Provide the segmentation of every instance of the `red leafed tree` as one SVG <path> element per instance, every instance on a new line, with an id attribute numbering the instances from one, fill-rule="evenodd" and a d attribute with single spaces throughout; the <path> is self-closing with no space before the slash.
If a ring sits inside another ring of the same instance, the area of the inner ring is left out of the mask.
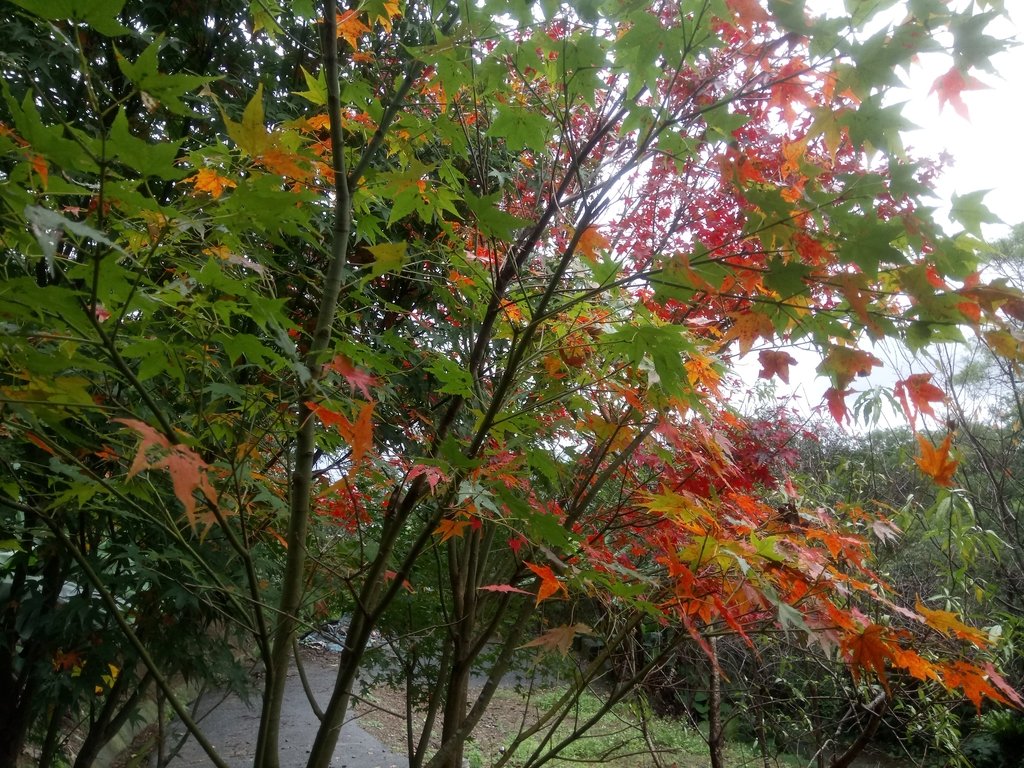
<path id="1" fill-rule="evenodd" d="M 881 363 L 859 345 L 866 339 L 899 339 L 913 348 L 971 333 L 996 333 L 1024 304 L 1017 290 L 979 278 L 981 204 L 970 196 L 951 211 L 965 231 L 947 238 L 920 201 L 937 169 L 902 150 L 900 108 L 887 100 L 898 70 L 945 39 L 960 82 L 945 76 L 939 97 L 955 104 L 999 43 L 983 31 L 991 17 L 925 0 L 888 19 L 861 2 L 849 16 L 816 16 L 799 2 L 420 3 L 366 0 L 349 8 L 292 0 L 172 19 L 142 1 L 107 7 L 19 2 L 9 21 L 61 64 L 51 72 L 33 66 L 28 44 L 4 76 L 3 276 L 5 461 L 15 479 L 0 486 L 5 525 L 13 533 L 3 574 L 16 587 L 1 670 L 15 686 L 6 741 L 18 748 L 35 719 L 61 721 L 33 698 L 50 679 L 75 690 L 58 711 L 89 710 L 89 737 L 100 742 L 133 703 L 132 681 L 156 688 L 218 766 L 223 764 L 171 682 L 193 671 L 186 653 L 153 654 L 161 635 L 145 616 L 175 621 L 174 600 L 192 607 L 198 635 L 224 625 L 244 636 L 264 672 L 255 766 L 277 767 L 283 690 L 297 631 L 329 610 L 350 616 L 334 689 L 307 764 L 327 766 L 375 633 L 383 633 L 425 725 L 407 734 L 411 766 L 455 767 L 504 674 L 536 648 L 566 652 L 587 634 L 597 650 L 547 713 L 525 724 L 494 764 L 541 765 L 594 725 L 590 719 L 554 736 L 584 689 L 628 648 L 605 707 L 640 689 L 683 642 L 704 650 L 714 690 L 720 690 L 719 637 L 754 645 L 764 633 L 795 632 L 848 669 L 852 686 L 895 697 L 894 676 L 959 692 L 974 702 L 1022 703 L 986 661 L 983 637 L 953 616 L 902 603 L 873 571 L 866 529 L 877 523 L 808 506 L 786 476 L 792 431 L 785 419 L 745 420 L 730 408 L 733 363 L 757 352 L 765 377 L 807 376 L 791 347 L 818 351 L 829 411 L 842 422 L 853 383 Z M 60 587 L 83 584 L 100 599 L 79 604 L 103 629 L 106 645 L 66 631 L 57 642 L 18 633 L 19 605 L 61 623 Z M 910 377 L 898 389 L 912 416 L 930 413 L 938 394 L 926 379 Z M 92 671 L 117 661 L 119 683 L 73 684 L 65 674 L 69 650 Z M 937 449 L 922 439 L 921 468 L 942 483 L 952 473 L 949 439 Z M 677 638 L 659 650 L 634 640 L 654 626 Z M 145 588 L 131 585 L 126 562 L 148 574 Z M 712 761 L 721 762 L 720 727 L 712 726 Z M 45 574 L 38 553 L 57 553 Z"/>

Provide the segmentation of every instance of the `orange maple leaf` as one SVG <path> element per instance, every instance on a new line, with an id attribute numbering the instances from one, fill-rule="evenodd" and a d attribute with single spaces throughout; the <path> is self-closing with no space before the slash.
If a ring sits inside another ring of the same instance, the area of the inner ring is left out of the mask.
<path id="1" fill-rule="evenodd" d="M 40 178 L 42 186 L 45 190 L 48 185 L 48 165 L 46 160 L 43 156 L 36 154 L 31 154 L 29 159 L 33 169 Z"/>
<path id="2" fill-rule="evenodd" d="M 733 13 L 737 20 L 739 26 L 744 27 L 748 27 L 752 24 L 766 22 L 770 20 L 769 14 L 760 4 L 757 0 L 726 0 L 726 4 Z"/>
<path id="3" fill-rule="evenodd" d="M 866 276 L 861 273 L 845 273 L 831 277 L 831 282 L 838 288 L 848 303 L 851 309 L 866 327 L 872 330 L 878 330 L 878 323 L 875 317 L 870 314 L 868 310 L 869 305 L 873 298 L 873 294 L 868 289 Z"/>
<path id="4" fill-rule="evenodd" d="M 197 525 L 195 491 L 199 490 L 213 506 L 219 500 L 209 478 L 209 466 L 190 447 L 180 444 L 171 444 L 168 438 L 144 422 L 132 419 L 118 418 L 113 420 L 123 424 L 141 436 L 139 446 L 127 476 L 129 480 L 143 470 L 154 469 L 166 469 L 171 476 L 173 492 L 183 506 L 191 527 L 195 529 Z M 201 522 L 211 522 L 206 517 Z"/>
<path id="5" fill-rule="evenodd" d="M 932 402 L 941 402 L 945 400 L 945 394 L 940 388 L 931 383 L 932 374 L 928 373 L 912 374 L 906 379 L 896 382 L 894 393 L 899 400 L 913 428 L 918 414 L 925 414 L 935 418 L 936 415 L 931 405 Z"/>
<path id="6" fill-rule="evenodd" d="M 546 651 L 558 650 L 565 657 L 571 648 L 573 640 L 577 634 L 592 634 L 591 628 L 583 623 L 574 625 L 564 625 L 549 630 L 533 640 L 524 644 L 519 648 L 539 647 Z"/>
<path id="7" fill-rule="evenodd" d="M 928 475 L 939 485 L 946 487 L 951 486 L 953 476 L 959 464 L 958 460 L 948 458 L 953 434 L 948 433 L 942 443 L 938 446 L 933 446 L 929 440 L 921 435 L 916 435 L 922 455 L 913 458 L 915 462 L 924 474 Z"/>
<path id="8" fill-rule="evenodd" d="M 606 237 L 600 233 L 596 227 L 592 226 L 587 226 L 580 235 L 578 240 L 577 247 L 578 251 L 585 257 L 593 261 L 597 260 L 599 251 L 607 251 L 610 247 L 610 243 Z"/>
<path id="9" fill-rule="evenodd" d="M 944 684 L 948 689 L 961 688 L 967 698 L 974 704 L 980 712 L 982 701 L 986 698 L 1001 704 L 1009 704 L 1010 700 L 987 679 L 986 670 L 964 661 L 955 661 L 940 667 L 940 673 Z M 1018 696 L 1016 701 L 1021 701 Z"/>
<path id="10" fill-rule="evenodd" d="M 921 615 L 928 626 L 945 635 L 954 635 L 959 638 L 967 641 L 979 648 L 985 647 L 988 643 L 986 634 L 977 628 L 969 626 L 961 622 L 955 613 L 949 611 L 926 608 L 918 596 L 915 607 L 916 611 Z"/>
<path id="11" fill-rule="evenodd" d="M 352 450 L 352 460 L 354 465 L 359 463 L 366 454 L 372 445 L 373 431 L 372 417 L 375 403 L 371 401 L 363 404 L 354 423 L 343 415 L 311 402 L 305 403 L 311 412 L 317 416 L 325 426 L 335 428 L 341 437 L 347 441 Z"/>
<path id="12" fill-rule="evenodd" d="M 359 46 L 359 37 L 372 31 L 359 17 L 359 12 L 355 10 L 349 10 L 343 13 L 337 14 L 337 24 L 338 36 L 344 39 L 350 45 L 353 50 L 357 50 Z"/>
<path id="13" fill-rule="evenodd" d="M 937 682 L 941 682 L 940 676 L 935 666 L 915 651 L 895 646 L 892 650 L 892 658 L 895 665 L 904 669 L 912 676 L 922 681 L 931 679 Z"/>
<path id="14" fill-rule="evenodd" d="M 470 525 L 471 521 L 466 519 L 442 518 L 433 534 L 440 536 L 439 543 L 443 543 L 453 538 L 462 538 L 466 527 Z"/>
<path id="15" fill-rule="evenodd" d="M 966 105 L 961 98 L 961 93 L 966 90 L 976 90 L 988 88 L 986 84 L 972 76 L 963 74 L 955 65 L 946 73 L 937 78 L 928 93 L 938 93 L 940 112 L 947 102 L 951 104 L 956 112 L 965 119 L 970 120 Z"/>
<path id="16" fill-rule="evenodd" d="M 789 366 L 797 364 L 798 361 L 789 353 L 782 351 L 764 350 L 759 353 L 759 358 L 762 368 L 759 374 L 759 378 L 769 379 L 776 374 L 784 383 L 789 384 Z"/>
<path id="17" fill-rule="evenodd" d="M 185 179 L 185 181 L 193 184 L 196 192 L 204 192 L 210 195 L 214 199 L 219 198 L 226 189 L 238 187 L 236 182 L 224 176 L 219 175 L 216 171 L 208 168 L 203 168 L 192 176 Z"/>
<path id="18" fill-rule="evenodd" d="M 257 157 L 256 162 L 264 167 L 270 172 L 302 182 L 309 181 L 312 177 L 311 168 L 299 166 L 298 161 L 302 159 L 300 155 L 273 147 L 271 147 Z"/>
<path id="19" fill-rule="evenodd" d="M 564 584 L 562 584 L 549 566 L 543 565 L 538 565 L 524 561 L 524 565 L 537 575 L 540 580 L 536 601 L 537 604 L 551 597 L 559 591 L 563 592 L 566 597 L 568 597 L 568 591 Z"/>
<path id="20" fill-rule="evenodd" d="M 861 632 L 845 638 L 842 642 L 842 647 L 850 662 L 852 675 L 858 680 L 862 671 L 873 672 L 887 693 L 891 693 L 889 687 L 886 672 L 886 660 L 894 657 L 894 647 L 889 640 L 883 637 L 884 628 L 877 624 L 871 624 Z"/>

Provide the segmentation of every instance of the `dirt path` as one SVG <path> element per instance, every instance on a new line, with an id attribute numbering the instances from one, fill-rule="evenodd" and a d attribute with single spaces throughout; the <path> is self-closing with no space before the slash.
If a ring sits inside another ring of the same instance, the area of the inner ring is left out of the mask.
<path id="1" fill-rule="evenodd" d="M 233 695 L 220 703 L 211 699 L 212 710 L 205 714 L 201 724 L 205 733 L 230 768 L 251 768 L 259 720 L 258 701 L 250 707 Z M 293 667 L 288 677 L 281 721 L 281 768 L 304 768 L 319 724 L 303 690 L 297 672 Z M 408 764 L 406 757 L 391 752 L 376 738 L 350 720 L 344 725 L 330 768 L 402 768 Z M 321 706 L 326 704 L 336 675 L 337 663 L 330 655 L 303 652 L 303 660 L 309 682 Z M 194 740 L 190 739 L 182 750 L 169 764 L 169 768 L 210 768 L 210 760 Z M 172 727 L 172 739 L 180 738 L 184 730 L 176 722 Z"/>

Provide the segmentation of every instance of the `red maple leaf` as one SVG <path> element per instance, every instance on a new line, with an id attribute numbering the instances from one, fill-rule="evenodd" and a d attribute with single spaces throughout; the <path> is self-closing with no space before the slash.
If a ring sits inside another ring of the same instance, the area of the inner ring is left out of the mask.
<path id="1" fill-rule="evenodd" d="M 845 404 L 845 397 L 850 394 L 850 390 L 840 390 L 834 387 L 830 387 L 824 394 L 824 399 L 826 402 L 830 413 L 838 424 L 843 424 L 848 418 L 848 411 Z"/>
<path id="2" fill-rule="evenodd" d="M 423 475 L 432 492 L 440 482 L 447 482 L 449 478 L 438 467 L 426 465 L 418 464 L 412 468 L 407 476 L 406 480 L 410 482 Z"/>
<path id="3" fill-rule="evenodd" d="M 937 416 L 931 406 L 931 402 L 942 402 L 945 398 L 944 392 L 938 387 L 931 383 L 932 374 L 928 373 L 912 374 L 906 379 L 896 382 L 894 393 L 899 400 L 913 428 L 918 413 L 925 414 L 933 417 Z"/>
<path id="4" fill-rule="evenodd" d="M 965 119 L 970 120 L 967 108 L 961 97 L 961 93 L 966 90 L 976 90 L 988 88 L 988 86 L 973 76 L 966 75 L 954 66 L 946 73 L 935 80 L 929 93 L 938 93 L 940 112 L 947 102 L 951 104 L 957 113 Z"/>

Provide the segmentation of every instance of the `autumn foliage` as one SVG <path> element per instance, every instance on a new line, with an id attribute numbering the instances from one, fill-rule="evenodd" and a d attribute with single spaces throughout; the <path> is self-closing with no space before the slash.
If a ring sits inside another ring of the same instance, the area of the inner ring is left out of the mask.
<path id="1" fill-rule="evenodd" d="M 295 635 L 328 613 L 351 616 L 336 685 L 308 766 L 326 767 L 373 632 L 384 632 L 409 681 L 425 680 L 441 746 L 410 736 L 415 766 L 454 767 L 505 671 L 539 649 L 568 655 L 577 636 L 599 637 L 608 653 L 580 669 L 579 685 L 554 707 L 562 716 L 634 628 L 671 628 L 703 650 L 717 673 L 714 638 L 729 635 L 756 649 L 759 637 L 781 631 L 848 670 L 854 685 L 895 696 L 894 677 L 944 689 L 975 704 L 1023 704 L 990 662 L 988 637 L 953 614 L 894 593 L 872 567 L 872 537 L 898 535 L 888 519 L 813 504 L 791 480 L 795 418 L 741 416 L 733 404 L 737 361 L 757 358 L 760 377 L 785 383 L 817 374 L 830 382 L 821 408 L 845 424 L 858 380 L 882 365 L 866 342 L 894 339 L 913 349 L 978 334 L 1012 360 L 1024 354 L 1006 319 L 1020 316 L 1024 298 L 1011 285 L 984 282 L 980 196 L 959 197 L 950 214 L 961 230 L 946 236 L 923 201 L 939 169 L 904 151 L 900 110 L 886 95 L 918 52 L 950 38 L 952 69 L 935 83 L 939 103 L 966 113 L 962 95 L 1001 44 L 983 31 L 991 16 L 926 0 L 891 18 L 857 2 L 850 16 L 815 16 L 800 2 L 421 3 L 386 0 L 257 3 L 223 16 L 185 1 L 197 18 L 171 18 L 144 2 L 18 2 L 10 15 L 20 34 L 53 51 L 54 70 L 32 68 L 27 44 L 3 74 L 0 134 L 3 272 L 0 276 L 3 561 L 0 576 L 24 591 L 4 616 L 4 673 L 22 694 L 10 706 L 13 744 L 51 711 L 31 703 L 43 673 L 89 702 L 94 690 L 67 677 L 68 652 L 88 654 L 102 632 L 124 682 L 99 683 L 111 708 L 89 716 L 101 740 L 135 680 L 158 691 L 193 734 L 202 734 L 172 682 L 198 674 L 223 683 L 230 661 L 197 665 L 186 653 L 156 656 L 161 622 L 189 621 L 198 634 L 224 631 L 252 651 L 264 674 L 257 768 L 277 766 L 277 721 Z M 27 605 L 59 625 L 58 592 L 72 582 L 99 598 L 74 602 L 99 629 L 26 636 L 12 616 Z M 945 395 L 924 372 L 898 381 L 893 392 L 915 430 L 934 416 Z M 952 434 L 936 442 L 919 432 L 919 470 L 945 486 L 957 468 Z M 612 687 L 614 699 L 642 686 L 657 657 Z M 524 728 L 498 766 L 536 731 Z M 470 673 L 489 681 L 471 695 Z"/>

